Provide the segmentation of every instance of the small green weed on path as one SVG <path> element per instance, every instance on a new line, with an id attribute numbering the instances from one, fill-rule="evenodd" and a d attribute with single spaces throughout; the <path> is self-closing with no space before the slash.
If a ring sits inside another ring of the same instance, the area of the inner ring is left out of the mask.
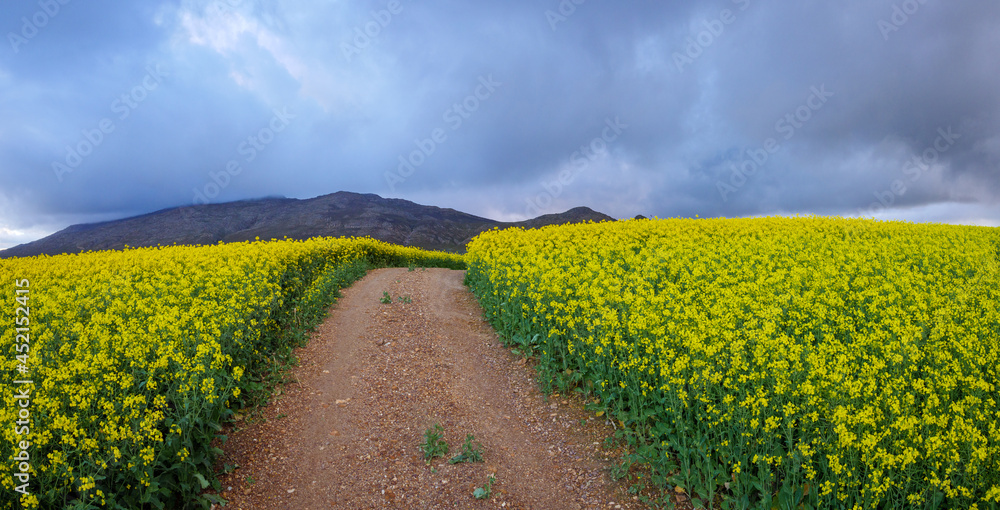
<path id="1" fill-rule="evenodd" d="M 492 486 L 495 481 L 494 475 L 490 475 L 485 485 L 474 490 L 473 495 L 476 499 L 481 499 L 479 500 L 488 499 L 492 494 Z"/>
<path id="2" fill-rule="evenodd" d="M 467 434 L 466 440 L 462 447 L 462 453 L 450 459 L 449 464 L 455 464 L 465 462 L 483 462 L 482 451 L 482 444 L 477 441 L 474 445 L 475 438 L 473 434 Z"/>
<path id="3" fill-rule="evenodd" d="M 449 446 L 443 439 L 443 435 L 444 429 L 438 423 L 429 428 L 425 431 L 425 442 L 419 446 L 420 449 L 424 454 L 425 461 L 429 466 L 432 459 L 436 457 L 442 457 L 447 454 L 449 450 Z"/>

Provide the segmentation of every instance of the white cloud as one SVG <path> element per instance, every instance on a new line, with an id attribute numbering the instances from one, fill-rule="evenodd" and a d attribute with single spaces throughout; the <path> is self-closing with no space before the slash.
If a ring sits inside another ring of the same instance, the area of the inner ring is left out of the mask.
<path id="1" fill-rule="evenodd" d="M 12 228 L 7 224 L 0 222 L 0 250 L 2 250 L 39 239 L 54 233 L 59 228 L 54 228 L 50 226 L 20 229 Z"/>
<path id="2" fill-rule="evenodd" d="M 890 208 L 872 215 L 875 219 L 908 221 L 918 223 L 941 223 L 961 225 L 1000 227 L 1000 204 L 961 203 L 953 202 L 945 202 L 909 208 Z"/>
<path id="3" fill-rule="evenodd" d="M 267 97 L 276 76 L 268 69 L 260 67 L 259 51 L 263 50 L 273 61 L 299 84 L 299 94 L 313 100 L 328 112 L 339 105 L 352 102 L 365 90 L 352 84 L 365 83 L 365 88 L 370 88 L 371 84 L 368 80 L 346 79 L 351 70 L 341 69 L 330 63 L 331 55 L 315 56 L 307 45 L 299 44 L 297 32 L 310 33 L 314 27 L 304 26 L 291 27 L 287 34 L 277 33 L 251 14 L 234 9 L 222 11 L 212 9 L 202 12 L 194 7 L 178 12 L 180 22 L 176 40 L 185 44 L 208 48 L 230 60 L 230 75 L 237 86 L 261 95 L 269 103 L 280 106 L 289 102 L 288 98 Z M 294 23 L 303 24 L 311 21 L 299 19 Z"/>

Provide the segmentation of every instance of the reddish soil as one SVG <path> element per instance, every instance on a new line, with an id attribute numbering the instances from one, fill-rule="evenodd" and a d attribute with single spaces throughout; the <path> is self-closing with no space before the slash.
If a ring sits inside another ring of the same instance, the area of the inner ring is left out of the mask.
<path id="1" fill-rule="evenodd" d="M 614 432 L 609 424 L 584 409 L 581 397 L 539 393 L 532 366 L 503 346 L 469 291 L 462 285 L 463 271 L 383 269 L 374 271 L 347 289 L 305 348 L 299 350 L 300 366 L 291 370 L 295 382 L 288 384 L 263 411 L 263 419 L 239 421 L 229 434 L 224 461 L 239 468 L 222 478 L 222 495 L 233 509 L 503 508 L 514 509 L 628 509 L 644 507 L 622 484 L 611 481 L 609 467 L 621 452 L 604 450 L 602 441 Z M 451 452 L 426 464 L 418 447 L 424 440 L 424 430 L 440 423 Z M 483 445 L 483 463 L 448 464 L 448 459 L 460 452 L 467 433 Z M 495 474 L 491 498 L 477 501 L 472 493 Z M 390 305 L 378 302 L 386 290 L 394 300 Z M 409 296 L 413 302 L 399 302 L 400 296 Z"/>

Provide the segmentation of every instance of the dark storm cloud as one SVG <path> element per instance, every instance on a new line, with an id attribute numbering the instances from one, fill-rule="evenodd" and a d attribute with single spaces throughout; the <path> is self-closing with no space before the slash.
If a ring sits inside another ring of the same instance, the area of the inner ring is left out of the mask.
<path id="1" fill-rule="evenodd" d="M 599 1 L 421 2 L 395 1 L 284 3 L 241 0 L 114 3 L 44 0 L 11 4 L 0 15 L 0 112 L 0 246 L 26 241 L 71 223 L 139 213 L 175 205 L 273 195 L 307 197 L 342 189 L 396 196 L 507 219 L 584 205 L 618 216 L 738 215 L 820 213 L 998 224 L 1000 143 L 1000 75 L 993 56 L 1000 45 L 1000 4 L 986 1 L 892 0 L 827 4 L 747 0 L 715 0 L 674 5 Z M 610 138 L 609 123 L 620 127 Z"/>

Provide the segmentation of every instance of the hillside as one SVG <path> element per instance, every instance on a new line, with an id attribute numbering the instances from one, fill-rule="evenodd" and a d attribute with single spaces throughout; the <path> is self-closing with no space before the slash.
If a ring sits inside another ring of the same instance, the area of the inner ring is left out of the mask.
<path id="1" fill-rule="evenodd" d="M 135 217 L 99 223 L 74 225 L 42 239 L 0 251 L 0 258 L 32 256 L 42 254 L 52 255 L 85 251 L 178 244 L 191 245 L 277 238 L 304 239 L 317 236 L 366 236 L 401 245 L 449 251 L 464 251 L 465 244 L 480 232 L 496 227 L 503 228 L 515 226 L 531 228 L 555 224 L 613 220 L 608 216 L 582 206 L 560 214 L 551 214 L 518 223 L 501 222 L 449 209 L 422 205 L 399 199 L 386 199 L 373 194 L 338 192 L 310 199 L 271 198 L 173 208 Z"/>

